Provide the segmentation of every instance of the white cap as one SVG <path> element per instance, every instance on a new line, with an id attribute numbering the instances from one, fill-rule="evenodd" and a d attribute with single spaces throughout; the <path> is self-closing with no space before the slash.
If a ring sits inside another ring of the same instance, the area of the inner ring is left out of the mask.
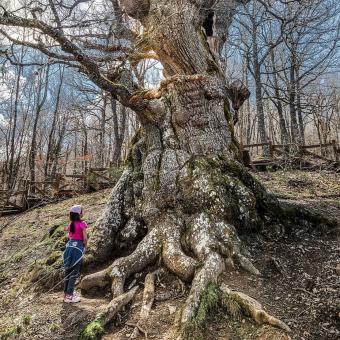
<path id="1" fill-rule="evenodd" d="M 82 206 L 80 205 L 75 205 L 70 208 L 70 212 L 81 214 L 82 212 Z"/>

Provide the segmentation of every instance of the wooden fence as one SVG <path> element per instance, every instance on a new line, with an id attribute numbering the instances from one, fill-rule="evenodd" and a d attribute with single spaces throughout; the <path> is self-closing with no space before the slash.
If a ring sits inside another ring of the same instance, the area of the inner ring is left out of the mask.
<path id="1" fill-rule="evenodd" d="M 286 156 L 289 158 L 293 154 L 297 156 L 297 157 L 301 157 L 305 155 L 328 163 L 335 162 L 339 162 L 340 154 L 340 149 L 335 140 L 328 143 L 322 144 L 302 145 L 290 143 L 291 144 L 275 144 L 270 140 L 265 143 L 257 143 L 253 144 L 241 145 L 241 151 L 248 151 L 254 148 L 261 148 L 261 154 L 265 156 L 262 160 L 253 161 L 252 163 L 257 164 L 262 164 L 264 165 L 269 164 L 275 160 L 275 154 Z M 320 154 L 308 150 L 313 150 L 317 149 Z M 326 150 L 331 151 L 326 155 Z M 251 155 L 248 155 L 248 158 L 251 158 Z"/>
<path id="2" fill-rule="evenodd" d="M 63 197 L 71 197 L 75 195 L 90 191 L 94 191 L 112 186 L 114 181 L 110 173 L 111 168 L 89 168 L 86 172 L 78 174 L 56 174 L 53 180 L 45 181 L 36 181 L 32 182 L 28 180 L 21 181 L 15 190 L 0 189 L 0 216 L 16 213 L 27 210 L 27 209 L 40 203 L 47 202 L 52 199 Z"/>

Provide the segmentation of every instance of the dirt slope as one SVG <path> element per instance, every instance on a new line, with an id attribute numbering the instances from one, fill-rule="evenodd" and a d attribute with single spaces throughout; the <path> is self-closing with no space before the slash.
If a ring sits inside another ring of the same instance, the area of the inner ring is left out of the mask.
<path id="1" fill-rule="evenodd" d="M 85 216 L 90 228 L 102 209 L 109 191 L 108 190 L 49 205 L 14 217 L 0 219 L 0 329 L 1 339 L 11 338 L 26 339 L 76 339 L 80 331 L 94 316 L 98 307 L 109 302 L 109 290 L 101 290 L 90 296 L 84 297 L 80 304 L 70 306 L 62 303 L 60 256 L 65 239 L 62 231 L 66 225 L 68 207 L 75 203 L 84 204 Z M 251 235 L 245 241 L 257 267 L 261 270 L 262 276 L 258 278 L 236 269 L 224 276 L 221 280 L 231 287 L 239 290 L 259 300 L 269 312 L 285 321 L 292 329 L 292 339 L 340 339 L 340 276 L 335 275 L 335 267 L 340 261 L 340 246 L 338 232 L 335 230 L 324 233 L 319 231 L 298 231 L 292 235 L 268 240 Z M 340 220 L 340 202 L 335 196 L 340 193 L 340 184 L 336 173 L 310 173 L 293 171 L 262 174 L 258 176 L 270 190 L 297 202 L 302 203 Z M 185 299 L 189 287 L 184 286 L 169 273 L 158 278 L 157 283 L 156 301 L 150 316 L 144 327 L 150 339 L 162 339 L 172 324 L 178 308 Z M 231 321 L 228 315 L 221 311 L 207 323 L 205 339 L 230 339 L 234 340 L 261 339 L 262 329 L 246 318 L 241 316 L 240 322 Z M 133 324 L 137 322 L 140 309 L 143 277 L 136 275 L 135 279 L 141 288 L 135 301 L 117 317 L 103 339 L 127 339 L 134 329 L 125 323 Z M 334 198 L 324 198 L 314 196 L 330 196 Z"/>

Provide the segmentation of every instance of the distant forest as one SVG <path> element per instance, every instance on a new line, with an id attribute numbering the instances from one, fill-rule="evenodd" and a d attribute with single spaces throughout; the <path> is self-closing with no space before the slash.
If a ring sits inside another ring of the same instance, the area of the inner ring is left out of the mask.
<path id="1" fill-rule="evenodd" d="M 50 180 L 57 173 L 76 173 L 90 167 L 111 167 L 119 164 L 126 156 L 130 141 L 139 125 L 132 111 L 119 103 L 107 92 L 101 89 L 78 72 L 78 65 L 66 57 L 60 58 L 58 48 L 48 44 L 39 34 L 38 30 L 0 26 L 0 62 L 1 68 L 0 91 L 0 177 L 2 185 L 12 188 L 22 179 L 38 180 Z M 240 144 L 263 143 L 269 140 L 279 144 L 294 143 L 298 144 L 339 142 L 339 113 L 340 101 L 339 54 L 339 1 L 311 0 L 307 5 L 291 2 L 274 1 L 270 7 L 264 1 L 252 1 L 246 6 L 239 8 L 232 25 L 223 53 L 222 64 L 229 82 L 240 78 L 252 93 L 239 112 L 239 120 L 235 128 Z M 96 7 L 94 2 L 77 7 L 72 19 L 72 40 L 80 46 L 104 68 L 109 68 L 110 64 L 124 61 L 129 48 L 120 40 L 120 48 L 103 48 L 103 46 L 114 46 L 118 39 L 115 34 L 103 35 L 108 26 L 113 28 L 114 22 L 110 16 L 101 13 L 113 11 L 104 0 Z M 137 82 L 146 87 L 156 86 L 163 79 L 162 68 L 159 61 L 149 58 L 130 65 Z M 34 13 L 39 16 L 38 7 Z"/>

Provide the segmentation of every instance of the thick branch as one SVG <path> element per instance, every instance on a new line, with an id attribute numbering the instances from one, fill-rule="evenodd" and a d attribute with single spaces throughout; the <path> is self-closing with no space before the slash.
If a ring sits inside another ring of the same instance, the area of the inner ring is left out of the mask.
<path id="1" fill-rule="evenodd" d="M 63 51 L 72 55 L 74 59 L 82 65 L 82 70 L 96 85 L 112 94 L 116 99 L 120 101 L 126 106 L 130 106 L 129 100 L 133 92 L 138 89 L 138 85 L 133 80 L 132 76 L 127 69 L 123 73 L 122 71 L 118 73 L 112 72 L 110 78 L 105 77 L 101 71 L 99 66 L 92 58 L 87 55 L 75 44 L 68 39 L 66 37 L 62 31 L 56 28 L 50 26 L 38 19 L 30 19 L 24 18 L 4 12 L 0 17 L 0 24 L 6 26 L 23 27 L 37 29 L 52 38 L 59 43 L 61 48 Z M 43 50 L 39 48 L 43 53 L 49 50 L 45 47 Z M 130 79 L 126 80 L 128 73 Z M 122 75 L 124 79 L 120 79 Z"/>

